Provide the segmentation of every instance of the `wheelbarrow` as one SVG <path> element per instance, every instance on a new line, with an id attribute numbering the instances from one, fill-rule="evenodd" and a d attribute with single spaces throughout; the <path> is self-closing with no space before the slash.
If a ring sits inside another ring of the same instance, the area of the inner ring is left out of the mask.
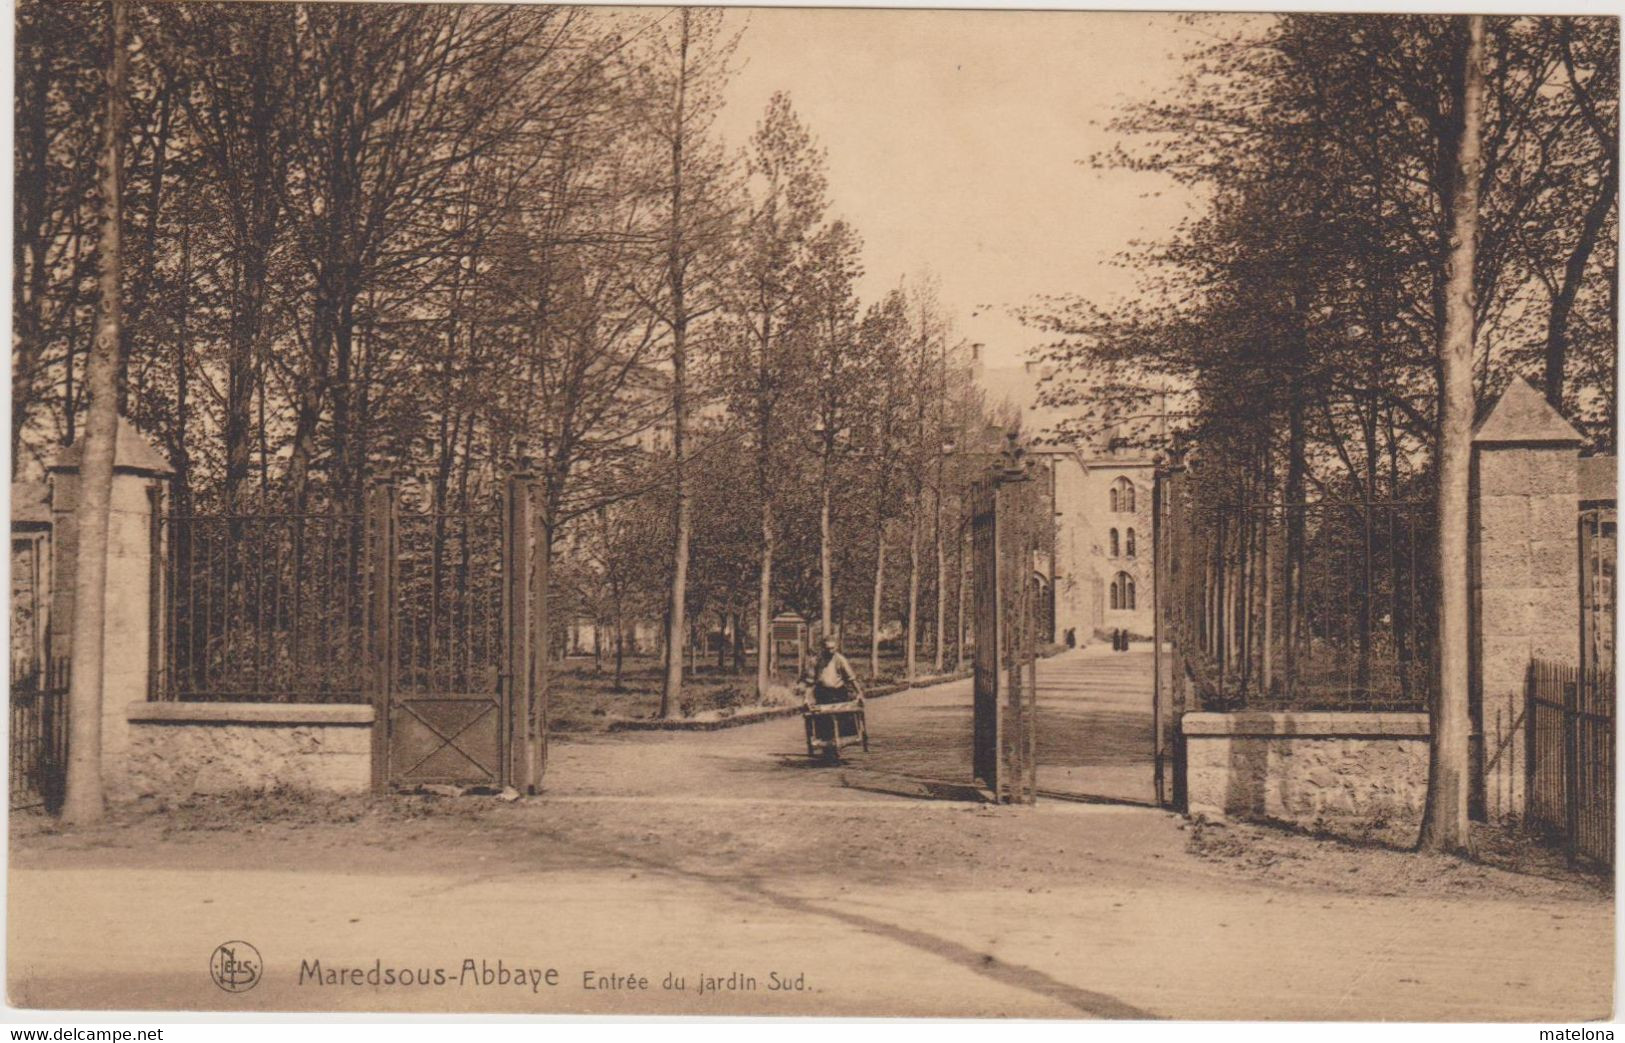
<path id="1" fill-rule="evenodd" d="M 838 759 L 840 750 L 853 745 L 859 745 L 865 753 L 869 751 L 864 702 L 861 698 L 839 703 L 807 704 L 803 712 L 808 758 L 816 758 L 821 755 L 827 759 Z"/>

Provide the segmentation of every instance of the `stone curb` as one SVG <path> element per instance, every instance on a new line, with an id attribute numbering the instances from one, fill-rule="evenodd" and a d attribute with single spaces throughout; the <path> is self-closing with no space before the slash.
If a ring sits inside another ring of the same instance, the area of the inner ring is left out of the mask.
<path id="1" fill-rule="evenodd" d="M 338 704 L 140 701 L 127 705 L 126 720 L 135 723 L 183 724 L 266 724 L 292 726 L 299 725 L 371 725 L 375 720 L 374 708 L 367 704 Z"/>
<path id="2" fill-rule="evenodd" d="M 1404 712 L 1261 712 L 1238 711 L 1229 713 L 1192 712 L 1180 717 L 1181 732 L 1188 737 L 1366 738 L 1427 738 L 1429 734 L 1428 714 Z"/>

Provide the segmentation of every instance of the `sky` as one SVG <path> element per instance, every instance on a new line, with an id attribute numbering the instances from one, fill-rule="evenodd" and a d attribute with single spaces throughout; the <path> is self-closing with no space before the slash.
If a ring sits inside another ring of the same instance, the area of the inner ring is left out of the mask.
<path id="1" fill-rule="evenodd" d="M 1133 293 L 1132 275 L 1109 263 L 1136 238 L 1164 236 L 1191 208 L 1190 196 L 1159 176 L 1092 169 L 1086 159 L 1118 140 L 1104 126 L 1126 101 L 1155 97 L 1176 83 L 1182 55 L 1200 41 L 1193 29 L 1168 14 L 975 11 L 753 9 L 731 15 L 747 25 L 738 55 L 745 65 L 731 84 L 718 129 L 731 144 L 743 147 L 773 92 L 782 88 L 827 152 L 831 215 L 848 219 L 865 237 L 863 299 L 873 302 L 899 281 L 934 273 L 959 335 L 985 345 L 983 359 L 990 366 L 1015 365 L 1043 338 L 1008 313 L 1040 294 L 1078 293 L 1102 302 Z"/>

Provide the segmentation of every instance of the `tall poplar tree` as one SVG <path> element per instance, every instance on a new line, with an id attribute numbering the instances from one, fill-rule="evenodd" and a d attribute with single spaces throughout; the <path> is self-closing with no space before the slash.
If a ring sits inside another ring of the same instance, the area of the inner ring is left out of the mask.
<path id="1" fill-rule="evenodd" d="M 128 10 L 124 0 L 111 0 L 101 153 L 99 158 L 100 234 L 97 250 L 99 271 L 96 331 L 87 373 L 89 404 L 79 465 L 78 502 L 75 506 L 76 549 L 74 566 L 75 588 L 70 685 L 68 699 L 70 732 L 63 821 L 79 826 L 100 821 L 105 809 L 101 763 L 108 545 L 118 420 L 117 405 L 120 353 L 122 262 L 122 166 L 128 60 Z"/>
<path id="2" fill-rule="evenodd" d="M 788 423 L 786 412 L 798 405 L 798 394 L 805 386 L 809 325 L 799 292 L 810 242 L 826 210 L 825 155 L 794 111 L 787 93 L 774 93 L 749 145 L 748 168 L 752 201 L 743 227 L 739 272 L 734 282 L 736 330 L 731 340 L 727 376 L 737 412 L 748 420 L 754 458 L 760 545 L 757 617 L 757 695 L 765 698 L 769 685 L 771 622 L 774 612 L 773 562 L 780 529 L 775 512 L 791 440 L 801 434 Z"/>
<path id="3" fill-rule="evenodd" d="M 1447 207 L 1449 223 L 1443 249 L 1445 285 L 1438 351 L 1441 370 L 1441 398 L 1438 458 L 1438 679 L 1431 709 L 1429 780 L 1420 843 L 1424 850 L 1464 853 L 1470 849 L 1469 797 L 1470 774 L 1468 518 L 1472 428 L 1474 412 L 1473 375 L 1476 300 L 1474 278 L 1479 216 L 1479 190 L 1482 171 L 1481 133 L 1484 101 L 1484 18 L 1476 15 L 1460 20 L 1459 63 L 1451 77 L 1458 127 L 1452 162 L 1454 177 Z"/>

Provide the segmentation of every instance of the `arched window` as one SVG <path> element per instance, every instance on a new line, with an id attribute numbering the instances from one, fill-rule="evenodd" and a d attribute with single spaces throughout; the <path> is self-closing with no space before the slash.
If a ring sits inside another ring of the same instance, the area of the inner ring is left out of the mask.
<path id="1" fill-rule="evenodd" d="M 1118 557 L 1120 552 L 1119 533 L 1119 529 L 1113 528 L 1109 534 L 1109 552 L 1111 557 Z"/>
<path id="2" fill-rule="evenodd" d="M 1131 527 L 1126 530 L 1125 547 L 1125 556 L 1133 559 L 1136 555 L 1136 543 L 1135 530 Z"/>
<path id="3" fill-rule="evenodd" d="M 1133 483 L 1126 477 L 1119 477 L 1112 485 L 1109 495 L 1110 510 L 1114 513 L 1133 513 L 1135 509 L 1135 489 Z"/>
<path id="4" fill-rule="evenodd" d="M 1126 610 L 1133 610 L 1135 606 L 1135 587 L 1133 578 L 1125 572 L 1118 572 L 1112 584 L 1111 589 L 1110 604 L 1113 609 Z"/>

